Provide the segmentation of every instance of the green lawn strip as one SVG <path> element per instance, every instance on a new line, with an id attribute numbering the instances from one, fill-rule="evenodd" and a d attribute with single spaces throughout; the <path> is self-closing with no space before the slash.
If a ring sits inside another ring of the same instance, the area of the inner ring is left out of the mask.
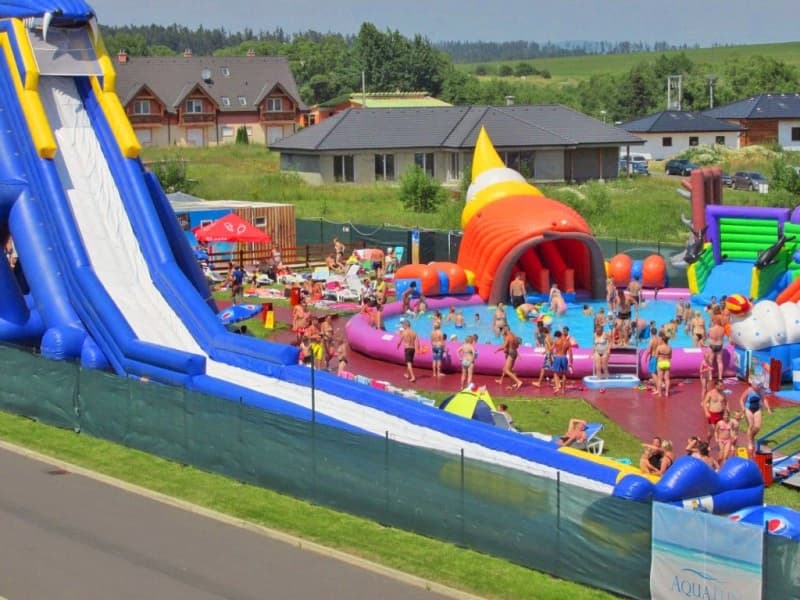
<path id="1" fill-rule="evenodd" d="M 0 411 L 0 436 L 5 440 L 130 483 L 255 523 L 280 530 L 427 579 L 489 598 L 518 599 L 558 599 L 567 597 L 579 599 L 613 598 L 605 592 L 562 580 L 495 558 L 422 536 L 383 526 L 368 520 L 337 512 L 264 489 L 165 460 L 112 443 L 41 424 L 22 417 Z"/>

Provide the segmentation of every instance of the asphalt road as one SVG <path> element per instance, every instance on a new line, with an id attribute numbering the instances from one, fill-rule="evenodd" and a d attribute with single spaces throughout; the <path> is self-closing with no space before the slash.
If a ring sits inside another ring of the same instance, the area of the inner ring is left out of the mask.
<path id="1" fill-rule="evenodd" d="M 427 600 L 466 595 L 442 595 L 428 590 L 417 580 L 399 578 L 297 546 L 274 538 L 252 528 L 241 527 L 160 501 L 0 448 L 0 596 L 10 600 L 67 599 L 213 599 L 344 599 Z"/>

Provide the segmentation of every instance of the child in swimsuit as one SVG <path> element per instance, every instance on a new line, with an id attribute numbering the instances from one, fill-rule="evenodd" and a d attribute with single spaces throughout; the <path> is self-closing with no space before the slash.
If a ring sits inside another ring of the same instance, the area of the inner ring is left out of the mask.
<path id="1" fill-rule="evenodd" d="M 468 387 L 472 384 L 473 369 L 476 352 L 473 343 L 473 338 L 471 335 L 466 337 L 465 342 L 458 348 L 457 353 L 462 365 L 461 388 L 464 389 Z"/>
<path id="2" fill-rule="evenodd" d="M 734 428 L 731 420 L 731 416 L 729 411 L 725 409 L 723 419 L 717 422 L 715 426 L 715 439 L 719 448 L 718 462 L 721 466 L 729 457 L 733 456 L 734 440 L 733 436 Z"/>

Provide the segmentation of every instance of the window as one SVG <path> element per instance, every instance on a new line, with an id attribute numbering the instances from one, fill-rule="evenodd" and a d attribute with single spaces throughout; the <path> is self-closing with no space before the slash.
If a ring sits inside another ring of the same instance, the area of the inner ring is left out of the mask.
<path id="1" fill-rule="evenodd" d="M 223 66 L 222 68 L 221 66 L 221 71 L 224 77 L 228 78 L 229 76 L 230 78 L 230 70 L 227 66 Z"/>
<path id="2" fill-rule="evenodd" d="M 434 177 L 434 157 L 433 153 L 416 153 L 414 159 L 415 165 L 423 169 L 429 177 Z"/>
<path id="3" fill-rule="evenodd" d="M 720 145 L 725 145 L 725 136 L 716 136 L 715 139 L 715 144 Z"/>
<path id="4" fill-rule="evenodd" d="M 375 162 L 375 181 L 394 181 L 395 177 L 394 160 L 394 154 L 377 154 L 374 156 Z"/>
<path id="5" fill-rule="evenodd" d="M 231 104 L 231 102 L 230 97 L 226 96 L 222 96 L 221 98 L 221 102 L 223 106 L 230 106 Z"/>
<path id="6" fill-rule="evenodd" d="M 247 105 L 247 101 L 246 97 L 242 96 L 239 96 L 238 99 L 240 106 L 245 106 Z"/>
<path id="7" fill-rule="evenodd" d="M 138 141 L 144 146 L 152 144 L 152 129 L 137 129 L 136 133 Z"/>
<path id="8" fill-rule="evenodd" d="M 143 100 L 138 100 L 134 101 L 133 106 L 133 115 L 147 115 L 151 114 L 151 104 L 150 100 L 147 99 Z"/>
<path id="9" fill-rule="evenodd" d="M 203 113 L 203 104 L 202 100 L 198 99 L 190 99 L 186 101 L 186 105 L 185 112 L 188 113 Z"/>
<path id="10" fill-rule="evenodd" d="M 267 98 L 266 102 L 266 106 L 267 112 L 282 112 L 282 98 L 276 97 L 278 98 Z"/>
<path id="11" fill-rule="evenodd" d="M 792 127 L 791 130 L 791 141 L 800 141 L 800 127 Z"/>
<path id="12" fill-rule="evenodd" d="M 354 182 L 354 159 L 353 155 L 335 155 L 333 158 L 333 170 L 334 180 L 338 182 Z"/>
<path id="13" fill-rule="evenodd" d="M 662 146 L 665 147 L 671 147 L 672 145 L 672 137 L 663 137 L 662 140 Z"/>
<path id="14" fill-rule="evenodd" d="M 226 125 L 221 127 L 221 134 L 223 138 L 230 138 L 234 136 L 234 128 L 235 127 Z"/>
<path id="15" fill-rule="evenodd" d="M 262 216 L 258 217 L 255 217 L 254 222 L 255 227 L 264 228 L 266 225 L 266 217 Z"/>
<path id="16" fill-rule="evenodd" d="M 508 168 L 518 171 L 524 177 L 528 179 L 533 178 L 534 172 L 534 161 L 533 152 L 529 151 L 511 151 L 509 152 L 503 152 L 503 158 L 504 162 Z"/>
<path id="17" fill-rule="evenodd" d="M 699 137 L 697 136 L 690 136 L 689 139 L 689 146 L 698 146 L 699 144 Z"/>
<path id="18" fill-rule="evenodd" d="M 458 152 L 450 153 L 448 161 L 448 180 L 453 181 L 457 181 L 461 178 L 460 161 L 460 156 Z"/>

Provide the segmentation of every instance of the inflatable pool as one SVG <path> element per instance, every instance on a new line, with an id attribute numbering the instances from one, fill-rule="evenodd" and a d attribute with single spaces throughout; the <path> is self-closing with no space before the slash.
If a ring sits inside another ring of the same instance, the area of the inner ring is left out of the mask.
<path id="1" fill-rule="evenodd" d="M 600 377 L 593 375 L 587 376 L 583 378 L 583 384 L 588 389 L 632 388 L 635 388 L 641 385 L 641 381 L 636 375 L 630 374 L 613 374 L 608 377 Z"/>

